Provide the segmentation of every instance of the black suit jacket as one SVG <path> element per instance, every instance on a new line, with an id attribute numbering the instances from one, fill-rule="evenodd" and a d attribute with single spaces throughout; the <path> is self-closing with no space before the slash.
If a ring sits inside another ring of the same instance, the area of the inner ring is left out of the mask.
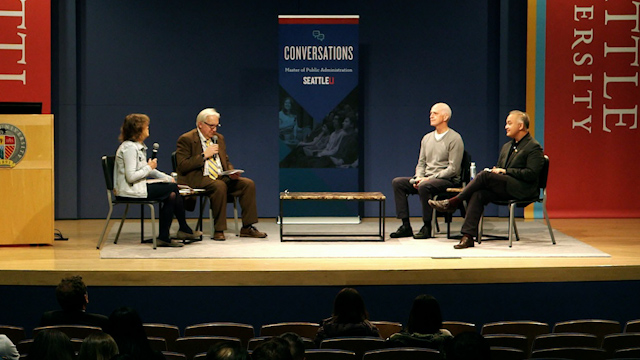
<path id="1" fill-rule="evenodd" d="M 544 165 L 544 154 L 541 146 L 529 133 L 522 138 L 513 152 L 507 161 L 509 150 L 513 144 L 512 140 L 502 147 L 498 160 L 497 167 L 506 169 L 506 173 L 508 177 L 506 191 L 512 196 L 517 199 L 525 199 L 539 196 L 539 179 L 540 173 Z"/>
<path id="2" fill-rule="evenodd" d="M 41 318 L 40 326 L 69 325 L 77 325 L 94 326 L 99 327 L 105 330 L 108 323 L 108 317 L 104 316 L 104 315 L 88 313 L 83 311 L 69 311 L 57 310 L 55 311 L 49 311 L 44 313 Z"/>

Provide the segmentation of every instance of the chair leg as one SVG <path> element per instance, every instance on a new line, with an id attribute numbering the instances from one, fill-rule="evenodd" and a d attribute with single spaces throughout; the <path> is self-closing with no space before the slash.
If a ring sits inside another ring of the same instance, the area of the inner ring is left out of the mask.
<path id="1" fill-rule="evenodd" d="M 432 209 L 432 213 L 431 230 L 431 236 L 435 238 L 436 232 L 435 230 L 438 225 L 437 222 L 437 211 L 434 209 Z M 433 198 L 436 199 L 438 198 Z"/>
<path id="2" fill-rule="evenodd" d="M 122 229 L 124 221 L 126 218 L 128 212 L 129 206 L 129 204 L 126 204 L 125 210 L 118 229 L 116 236 L 114 240 L 114 244 L 117 244 L 118 239 Z"/>
<path id="3" fill-rule="evenodd" d="M 101 245 L 103 242 L 106 231 L 113 211 L 113 205 L 110 201 L 109 206 L 109 210 L 106 219 L 104 227 L 97 245 L 97 249 L 100 249 Z"/>
<path id="4" fill-rule="evenodd" d="M 155 221 L 155 209 L 153 204 L 148 204 L 150 208 L 151 218 L 152 233 L 152 237 L 153 249 L 157 249 L 157 239 Z"/>
<path id="5" fill-rule="evenodd" d="M 210 206 L 209 213 L 209 215 L 211 235 L 210 234 L 211 239 L 213 239 L 215 231 L 215 226 L 214 222 L 213 213 Z"/>
<path id="6" fill-rule="evenodd" d="M 517 226 L 517 222 L 514 218 L 514 224 L 513 222 L 514 228 L 514 232 L 516 241 L 519 241 L 520 240 L 518 231 Z"/>
<path id="7" fill-rule="evenodd" d="M 236 236 L 239 237 L 240 235 L 239 224 L 238 215 L 237 202 L 238 204 L 237 198 L 235 195 L 233 198 L 234 214 L 235 228 Z"/>
<path id="8" fill-rule="evenodd" d="M 542 204 L 543 213 L 545 218 L 550 235 L 552 242 L 553 245 L 557 244 L 556 243 L 554 235 L 552 228 L 550 224 L 550 220 L 548 214 L 546 206 L 546 192 L 545 192 Z"/>
<path id="9" fill-rule="evenodd" d="M 514 231 L 515 223 L 515 203 L 510 204 L 509 213 L 509 226 L 508 233 L 509 243 L 509 247 L 512 247 L 512 243 Z"/>
<path id="10" fill-rule="evenodd" d="M 481 242 L 483 234 L 483 229 L 484 217 L 485 216 L 481 215 L 478 228 L 478 233 L 477 240 L 478 244 L 481 244 Z"/>

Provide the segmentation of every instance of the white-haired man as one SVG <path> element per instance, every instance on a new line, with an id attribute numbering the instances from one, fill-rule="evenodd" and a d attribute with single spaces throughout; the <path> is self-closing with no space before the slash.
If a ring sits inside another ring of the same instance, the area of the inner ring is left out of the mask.
<path id="1" fill-rule="evenodd" d="M 227 194 L 238 196 L 240 205 L 242 209 L 242 220 L 243 226 L 240 233 L 240 237 L 248 237 L 265 238 L 267 234 L 257 230 L 253 224 L 258 222 L 255 185 L 253 180 L 243 177 L 239 174 L 221 175 L 222 171 L 234 169 L 226 150 L 226 144 L 224 136 L 216 131 L 220 126 L 220 115 L 214 108 L 206 108 L 199 113 L 196 120 L 196 128 L 180 136 L 177 142 L 176 156 L 178 179 L 178 184 L 186 184 L 194 188 L 202 188 L 210 191 L 211 207 L 213 213 L 215 228 L 212 238 L 221 241 L 225 240 L 224 230 L 227 230 L 226 217 Z"/>
<path id="2" fill-rule="evenodd" d="M 422 138 L 418 161 L 414 177 L 398 177 L 393 179 L 392 184 L 395 202 L 397 218 L 402 220 L 402 224 L 397 231 L 390 234 L 391 238 L 408 237 L 412 236 L 416 239 L 426 239 L 431 237 L 431 231 L 432 209 L 427 202 L 435 195 L 460 182 L 461 171 L 460 166 L 464 151 L 464 144 L 460 135 L 448 126 L 452 113 L 450 107 L 444 103 L 437 103 L 430 109 L 430 125 L 436 129 L 428 133 Z M 418 194 L 422 205 L 422 213 L 423 225 L 419 232 L 414 235 L 409 219 L 408 195 Z"/>

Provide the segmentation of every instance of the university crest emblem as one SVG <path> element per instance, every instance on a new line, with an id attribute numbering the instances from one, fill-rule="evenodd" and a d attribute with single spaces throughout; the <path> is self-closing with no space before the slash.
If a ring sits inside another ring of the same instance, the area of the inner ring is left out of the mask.
<path id="1" fill-rule="evenodd" d="M 15 167 L 17 163 L 21 161 L 26 151 L 26 138 L 20 129 L 13 125 L 2 123 L 0 126 L 0 168 L 11 168 Z"/>

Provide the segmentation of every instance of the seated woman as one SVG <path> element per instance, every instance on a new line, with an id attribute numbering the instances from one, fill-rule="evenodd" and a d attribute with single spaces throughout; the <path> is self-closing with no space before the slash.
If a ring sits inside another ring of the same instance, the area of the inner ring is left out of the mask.
<path id="1" fill-rule="evenodd" d="M 323 320 L 317 333 L 314 342 L 319 346 L 323 339 L 347 336 L 363 336 L 380 337 L 379 331 L 368 319 L 368 313 L 365 307 L 364 301 L 358 291 L 352 288 L 343 288 L 337 295 L 334 301 L 333 308 L 333 313 L 331 317 Z"/>
<path id="2" fill-rule="evenodd" d="M 411 310 L 406 328 L 401 332 L 394 334 L 387 339 L 387 344 L 391 347 L 418 347 L 429 348 L 443 352 L 447 342 L 453 338 L 452 334 L 447 330 L 442 328 L 442 316 L 439 304 L 433 296 L 424 294 L 416 297 Z"/>
<path id="3" fill-rule="evenodd" d="M 148 116 L 143 114 L 130 114 L 125 117 L 119 138 L 121 143 L 116 153 L 114 171 L 114 191 L 117 197 L 137 198 L 162 201 L 160 206 L 159 217 L 159 225 L 158 246 L 171 247 L 181 247 L 182 243 L 172 243 L 169 233 L 172 220 L 174 214 L 179 222 L 179 228 L 176 238 L 183 240 L 197 240 L 203 233 L 199 231 L 194 232 L 186 222 L 182 196 L 180 196 L 177 184 L 171 176 L 157 170 L 157 159 L 147 159 L 146 154 L 147 148 L 143 141 L 149 137 L 149 128 L 150 120 Z M 146 177 L 161 179 L 162 182 L 147 183 Z"/>

